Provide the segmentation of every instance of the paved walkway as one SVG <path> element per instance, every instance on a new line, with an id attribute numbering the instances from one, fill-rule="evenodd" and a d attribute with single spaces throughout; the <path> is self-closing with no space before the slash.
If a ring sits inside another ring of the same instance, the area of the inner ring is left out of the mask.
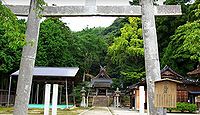
<path id="1" fill-rule="evenodd" d="M 112 114 L 108 108 L 109 107 L 94 107 L 90 109 L 79 114 L 80 115 L 112 115 Z"/>
<path id="2" fill-rule="evenodd" d="M 106 107 L 94 107 L 89 110 L 83 112 L 78 115 L 139 115 L 139 112 L 138 111 L 134 111 L 130 110 L 127 108 L 120 108 L 108 107 L 110 108 Z M 200 114 L 196 114 L 180 113 L 167 113 L 167 115 L 200 115 Z M 147 113 L 143 114 L 146 115 L 147 115 Z"/>
<path id="3" fill-rule="evenodd" d="M 139 115 L 139 112 L 138 111 L 134 111 L 130 110 L 127 108 L 119 108 L 109 107 L 109 108 L 113 115 Z M 167 115 L 200 115 L 200 114 L 196 114 L 186 113 L 167 113 Z M 147 115 L 147 113 L 146 113 L 143 115 Z"/>

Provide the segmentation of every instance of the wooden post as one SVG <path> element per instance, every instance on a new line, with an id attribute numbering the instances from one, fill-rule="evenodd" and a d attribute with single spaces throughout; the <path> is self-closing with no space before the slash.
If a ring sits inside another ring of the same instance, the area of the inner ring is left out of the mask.
<path id="1" fill-rule="evenodd" d="M 44 111 L 44 115 L 49 115 L 49 111 L 50 99 L 50 94 L 51 84 L 46 84 L 45 87 L 45 98 Z"/>
<path id="2" fill-rule="evenodd" d="M 87 93 L 86 102 L 86 107 L 88 107 L 89 99 L 89 92 Z"/>
<path id="3" fill-rule="evenodd" d="M 67 81 L 67 77 L 66 80 L 66 103 L 68 109 L 68 88 Z"/>
<path id="4" fill-rule="evenodd" d="M 75 107 L 76 105 L 74 104 L 76 104 L 75 100 L 75 96 L 74 92 L 75 94 L 74 89 L 74 81 L 72 81 L 73 91 L 73 103 Z"/>
<path id="5" fill-rule="evenodd" d="M 10 76 L 9 85 L 8 94 L 8 96 L 7 99 L 8 97 L 7 106 L 9 106 L 10 102 L 11 89 L 12 81 L 12 76 Z"/>
<path id="6" fill-rule="evenodd" d="M 57 115 L 57 108 L 58 94 L 58 84 L 53 84 L 53 91 L 52 104 L 52 115 Z"/>
<path id="7" fill-rule="evenodd" d="M 140 106 L 139 113 L 140 115 L 144 115 L 144 107 L 145 99 L 145 95 L 144 86 L 140 86 L 139 88 L 140 102 Z"/>
<path id="8" fill-rule="evenodd" d="M 39 102 L 39 87 L 40 87 L 38 82 L 36 92 L 36 104 L 40 103 Z"/>
<path id="9" fill-rule="evenodd" d="M 37 0 L 31 0 L 30 5 L 30 9 L 28 17 L 26 35 L 26 40 L 27 44 L 25 45 L 23 49 L 22 54 L 20 65 L 19 75 L 18 79 L 16 95 L 14 109 L 13 115 L 27 115 L 31 88 L 33 74 L 33 70 L 35 62 L 36 55 L 37 49 L 38 39 L 40 23 L 40 20 L 36 13 L 36 8 Z"/>
<path id="10" fill-rule="evenodd" d="M 30 101 L 32 105 L 34 102 L 34 96 L 33 91 L 34 93 L 33 89 L 34 91 L 34 83 L 32 83 L 31 90 L 31 97 L 30 95 L 31 99 L 31 101 Z"/>
<path id="11" fill-rule="evenodd" d="M 60 85 L 60 89 L 59 93 L 60 91 L 59 98 L 59 104 L 63 103 L 62 102 L 62 85 Z"/>

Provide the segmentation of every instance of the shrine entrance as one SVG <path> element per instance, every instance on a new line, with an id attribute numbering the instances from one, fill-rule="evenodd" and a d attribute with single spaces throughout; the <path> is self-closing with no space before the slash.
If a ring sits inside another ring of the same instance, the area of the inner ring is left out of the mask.
<path id="1" fill-rule="evenodd" d="M 157 114 L 162 115 L 159 111 L 159 109 L 156 109 L 154 105 L 154 84 L 155 80 L 160 80 L 160 65 L 159 61 L 158 52 L 157 38 L 155 24 L 155 16 L 170 15 L 181 15 L 181 6 L 175 5 L 153 5 L 153 0 L 141 0 L 141 5 L 135 6 L 130 6 L 129 1 L 130 0 L 118 0 L 119 1 L 124 1 L 120 3 L 126 3 L 124 4 L 114 4 L 119 2 L 115 1 L 117 0 L 79 0 L 85 5 L 79 5 L 81 4 L 76 5 L 60 6 L 49 6 L 43 7 L 44 11 L 41 12 L 42 16 L 51 17 L 58 17 L 91 16 L 142 16 L 142 26 L 144 43 L 146 72 L 148 99 L 149 108 L 148 113 L 151 115 Z M 17 87 L 17 94 L 15 102 L 15 106 L 14 115 L 25 115 L 27 114 L 29 98 L 30 98 L 30 92 L 31 88 L 33 68 L 35 64 L 35 61 L 37 49 L 37 44 L 39 33 L 40 19 L 36 12 L 35 8 L 37 7 L 37 0 L 31 0 L 30 6 L 26 6 L 20 5 L 17 6 L 13 5 L 7 6 L 18 16 L 28 16 L 26 35 L 26 39 L 27 43 L 31 41 L 35 41 L 34 44 L 27 44 L 23 49 L 20 67 L 21 72 L 19 76 Z M 99 84 L 110 84 L 110 82 L 104 82 L 109 80 L 94 79 L 94 87 Z M 69 0 L 71 4 L 75 1 Z M 129 5 L 124 5 L 128 3 Z M 104 1 L 103 5 L 102 1 Z"/>
<path id="2" fill-rule="evenodd" d="M 92 87 L 95 91 L 96 96 L 101 95 L 107 96 L 108 95 L 108 91 L 111 86 L 112 83 L 112 79 L 110 78 L 106 72 L 105 68 L 101 66 L 100 71 L 97 76 L 92 79 L 91 82 Z"/>
<path id="3" fill-rule="evenodd" d="M 98 92 L 98 95 L 106 95 L 106 89 L 102 88 L 100 88 Z"/>

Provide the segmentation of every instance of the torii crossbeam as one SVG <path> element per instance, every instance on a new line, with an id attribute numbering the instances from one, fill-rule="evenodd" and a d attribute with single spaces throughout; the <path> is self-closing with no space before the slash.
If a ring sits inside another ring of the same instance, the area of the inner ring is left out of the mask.
<path id="1" fill-rule="evenodd" d="M 141 6 L 119 5 L 121 4 L 115 5 L 112 4 L 108 5 L 98 5 L 96 1 L 105 1 L 107 0 L 85 0 L 85 5 L 77 6 L 78 5 L 64 6 L 48 6 L 44 7 L 44 11 L 42 12 L 43 16 L 48 17 L 59 17 L 92 16 L 142 16 L 142 24 L 144 44 L 145 54 L 145 66 L 147 83 L 148 105 L 148 111 L 149 115 L 163 115 L 166 113 L 160 113 L 158 109 L 155 108 L 154 103 L 154 81 L 160 79 L 160 66 L 158 54 L 158 50 L 156 30 L 155 23 L 155 16 L 181 15 L 181 6 L 177 5 L 169 5 L 153 6 L 153 0 L 141 0 Z M 36 13 L 34 9 L 36 8 L 37 0 L 31 0 L 30 6 L 16 5 L 6 5 L 18 16 L 28 16 L 27 28 L 26 33 L 26 37 L 27 43 L 31 42 L 35 43 L 33 45 L 28 44 L 24 47 L 22 52 L 22 56 L 20 64 L 20 70 L 18 82 L 17 87 L 17 95 L 15 101 L 15 106 L 14 115 L 26 115 L 27 113 L 31 87 L 32 79 L 33 68 L 35 64 L 35 60 L 37 48 L 37 44 L 39 32 L 40 20 Z M 118 0 L 123 2 L 129 4 L 129 0 Z M 111 3 L 117 3 L 116 0 L 108 0 L 107 1 L 111 1 Z M 74 0 L 70 0 L 68 1 L 74 2 Z"/>
<path id="2" fill-rule="evenodd" d="M 142 16 L 141 7 L 142 6 L 97 6 L 93 7 L 89 6 L 45 6 L 43 11 L 42 14 L 45 17 L 68 17 L 87 16 Z M 164 16 L 177 15 L 181 15 L 181 6 L 179 5 L 162 5 L 160 6 L 154 6 L 154 15 L 157 16 Z M 20 5 L 7 5 L 13 12 L 15 14 L 18 16 L 28 16 L 30 6 Z M 91 12 L 91 9 L 95 9 L 93 10 Z"/>

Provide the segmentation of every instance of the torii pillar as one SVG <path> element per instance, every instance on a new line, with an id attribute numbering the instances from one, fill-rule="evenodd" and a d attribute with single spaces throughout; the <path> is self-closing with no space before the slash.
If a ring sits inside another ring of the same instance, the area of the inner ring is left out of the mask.
<path id="1" fill-rule="evenodd" d="M 158 49 L 157 36 L 156 32 L 155 19 L 154 10 L 154 6 L 153 4 L 154 0 L 141 0 L 142 8 L 141 6 L 142 18 L 142 30 L 144 42 L 145 58 L 145 69 L 146 73 L 147 91 L 147 105 L 148 115 L 166 115 L 166 112 L 162 109 L 164 108 L 156 108 L 154 105 L 155 82 L 157 80 L 161 79 L 160 70 L 160 66 Z"/>
<path id="2" fill-rule="evenodd" d="M 40 19 L 36 13 L 36 8 L 37 0 L 31 0 L 30 4 L 30 8 L 28 17 L 26 35 L 26 43 L 27 43 L 23 48 L 21 60 L 20 65 L 19 74 L 18 78 L 16 95 L 14 107 L 14 111 L 13 115 L 27 115 L 28 109 L 29 100 L 30 96 L 32 82 L 33 74 L 33 70 L 35 63 L 36 54 L 37 50 L 38 39 L 39 33 L 40 23 Z"/>

